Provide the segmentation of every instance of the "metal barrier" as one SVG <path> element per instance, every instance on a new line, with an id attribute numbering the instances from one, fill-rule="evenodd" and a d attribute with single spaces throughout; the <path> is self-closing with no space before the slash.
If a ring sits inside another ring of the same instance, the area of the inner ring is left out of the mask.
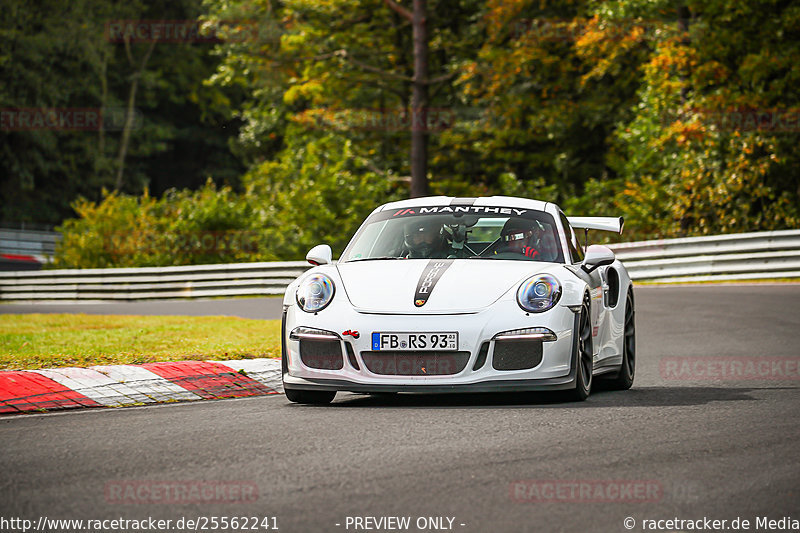
<path id="1" fill-rule="evenodd" d="M 201 298 L 283 294 L 287 285 L 311 266 L 305 262 L 259 262 L 251 263 L 165 267 L 49 270 L 31 272 L 0 272 L 0 300 L 10 301 L 47 300 L 53 301 L 76 300 L 112 301 L 154 299 Z"/>
<path id="2" fill-rule="evenodd" d="M 51 231 L 42 231 L 34 229 L 22 229 L 0 228 L 0 270 L 33 269 L 38 269 L 54 255 L 56 244 L 62 237 L 59 233 Z"/>
<path id="3" fill-rule="evenodd" d="M 110 301 L 152 299 L 199 298 L 282 294 L 291 281 L 310 267 L 306 262 L 262 262 L 230 264 L 140 268 L 84 269 L 0 272 L 0 301 L 60 301 L 81 300 Z M 800 278 L 800 230 L 781 231 L 623 243 L 610 246 L 625 265 L 635 281 L 674 282 L 751 279 Z"/>
<path id="4" fill-rule="evenodd" d="M 623 262 L 633 280 L 672 283 L 699 281 L 714 281 L 789 278 L 800 278 L 800 230 L 775 231 L 635 242 L 610 245 L 619 259 Z"/>

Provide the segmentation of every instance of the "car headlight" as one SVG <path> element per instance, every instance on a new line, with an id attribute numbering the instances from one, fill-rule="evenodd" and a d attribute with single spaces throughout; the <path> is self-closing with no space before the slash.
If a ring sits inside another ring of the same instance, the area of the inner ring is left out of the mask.
<path id="1" fill-rule="evenodd" d="M 296 295 L 296 300 L 300 308 L 305 312 L 314 313 L 323 309 L 329 304 L 333 297 L 335 292 L 335 287 L 333 281 L 328 277 L 322 274 L 313 274 L 302 281 L 297 290 Z"/>
<path id="2" fill-rule="evenodd" d="M 546 311 L 554 307 L 560 298 L 562 292 L 561 285 L 557 279 L 551 275 L 547 274 L 541 274 L 530 278 L 521 284 L 517 292 L 517 302 L 522 309 L 529 312 L 537 313 Z"/>

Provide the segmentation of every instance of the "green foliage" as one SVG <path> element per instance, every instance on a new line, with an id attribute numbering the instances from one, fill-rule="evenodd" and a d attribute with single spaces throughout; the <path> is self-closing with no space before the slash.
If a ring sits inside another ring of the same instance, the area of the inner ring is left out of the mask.
<path id="1" fill-rule="evenodd" d="M 147 191 L 140 197 L 104 192 L 104 199 L 97 203 L 81 198 L 72 204 L 80 218 L 67 220 L 59 229 L 64 237 L 56 251 L 54 266 L 58 268 L 88 268 L 177 265 L 248 261 L 260 258 L 274 259 L 274 255 L 263 249 L 263 235 L 253 224 L 253 211 L 244 196 L 236 194 L 230 187 L 218 187 L 210 181 L 198 191 L 170 191 L 158 200 L 150 196 Z"/>
<path id="2" fill-rule="evenodd" d="M 105 198 L 98 205 L 81 197 L 71 205 L 80 218 L 66 220 L 59 230 L 63 237 L 56 250 L 54 266 L 58 268 L 95 268 L 152 264 L 147 261 L 145 255 L 140 253 L 126 254 L 128 258 L 122 259 L 116 248 L 136 251 L 150 237 L 161 229 L 156 227 L 157 217 L 155 213 L 157 202 L 146 193 L 140 198 L 104 192 Z"/>
<path id="3" fill-rule="evenodd" d="M 252 169 L 243 179 L 249 196 L 260 199 L 257 214 L 259 224 L 263 229 L 266 243 L 276 258 L 299 259 L 313 246 L 322 243 L 330 244 L 336 256 L 340 253 L 364 218 L 379 204 L 401 197 L 397 185 L 369 168 L 369 163 L 353 153 L 352 142 L 330 135 L 306 141 L 291 135 L 295 143 L 282 152 L 276 161 L 265 162 Z"/>
<path id="4" fill-rule="evenodd" d="M 102 190 L 115 188 L 122 132 L 121 124 L 136 73 L 123 44 L 107 38 L 107 25 L 115 21 L 191 20 L 199 15 L 201 0 L 178 0 L 168 3 L 151 0 L 43 0 L 32 3 L 21 0 L 4 0 L 0 26 L 0 110 L 65 109 L 104 110 L 104 128 L 89 130 L 0 128 L 0 167 L 4 170 L 0 186 L 0 222 L 34 222 L 56 224 L 74 214 L 69 205 L 80 196 L 99 202 Z M 215 71 L 218 60 L 211 55 L 213 44 L 182 42 L 158 42 L 139 80 L 134 106 L 137 118 L 129 142 L 120 191 L 139 195 L 146 186 L 159 195 L 169 187 L 201 187 L 208 177 L 235 185 L 244 168 L 226 145 L 238 122 L 230 116 L 230 106 L 239 103 L 236 94 L 203 82 Z M 130 54 L 135 63 L 145 55 L 150 43 L 133 43 Z"/>
<path id="5" fill-rule="evenodd" d="M 350 142 L 329 136 L 288 147 L 281 153 L 276 161 L 265 162 L 251 170 L 243 179 L 247 193 L 239 195 L 229 187 L 218 187 L 211 181 L 197 191 L 169 191 L 160 199 L 154 199 L 146 192 L 140 197 L 109 193 L 98 204 L 81 198 L 72 205 L 80 218 L 67 220 L 59 229 L 64 237 L 57 250 L 54 266 L 58 268 L 87 268 L 149 266 L 299 259 L 315 244 L 327 243 L 339 254 L 360 222 L 380 203 L 399 198 L 398 185 L 369 169 L 366 162 L 353 155 Z"/>
<path id="6" fill-rule="evenodd" d="M 430 193 L 463 196 L 503 194 L 557 201 L 569 214 L 626 216 L 626 240 L 789 228 L 800 225 L 800 190 L 798 183 L 800 132 L 800 6 L 786 1 L 669 0 L 429 0 L 431 114 L 442 112 L 446 120 L 428 131 Z M 241 25 L 259 28 L 244 39 L 228 38 L 214 47 L 158 45 L 142 85 L 140 104 L 147 119 L 135 136 L 124 193 L 135 194 L 149 181 L 157 197 L 97 193 L 109 183 L 118 139 L 110 134 L 101 150 L 99 139 L 60 133 L 0 132 L 0 161 L 12 178 L 3 184 L 4 213 L 33 213 L 36 198 L 49 209 L 80 195 L 88 199 L 72 203 L 80 218 L 64 222 L 65 240 L 57 260 L 60 266 L 121 266 L 302 258 L 309 247 L 326 241 L 339 253 L 359 223 L 377 204 L 407 196 L 409 128 L 401 122 L 408 110 L 413 67 L 411 25 L 383 0 L 198 0 L 183 0 L 171 8 L 234 34 Z M 120 103 L 130 82 L 122 50 L 73 25 L 78 12 L 88 9 L 91 25 L 110 17 L 99 0 L 82 0 L 45 14 L 29 15 L 19 0 L 10 0 L 11 12 L 25 29 L 67 18 L 50 36 L 1 24 L 0 59 L 0 69 L 10 84 L 0 88 L 2 105 L 70 105 L 81 98 L 92 103 L 100 98 L 97 79 L 109 82 L 108 102 Z M 34 67 L 20 81 L 8 76 L 13 49 L 22 49 L 12 59 L 24 65 L 42 65 L 57 56 L 83 78 L 75 83 L 55 68 L 38 77 Z M 159 7 L 149 0 L 124 4 L 129 17 L 155 18 Z M 219 241 L 233 232 L 247 237 L 221 251 Z M 746 118 L 758 115 L 782 120 L 776 128 Z M 199 185 L 197 176 L 232 186 Z M 206 246 L 196 236 L 223 235 Z M 187 168 L 192 179 L 177 181 Z"/>
<path id="7" fill-rule="evenodd" d="M 690 7 L 692 12 L 700 14 L 689 36 L 666 38 L 659 42 L 643 67 L 644 77 L 633 119 L 616 129 L 615 142 L 621 155 L 613 164 L 626 185 L 618 189 L 614 200 L 638 235 L 666 237 L 781 229 L 800 225 L 800 195 L 796 174 L 800 161 L 796 148 L 800 142 L 800 130 L 796 120 L 800 97 L 797 68 L 792 68 L 800 58 L 800 41 L 797 30 L 798 7 L 766 0 L 745 5 L 716 1 Z M 752 118 L 762 116 L 796 119 L 787 127 L 765 128 Z"/>

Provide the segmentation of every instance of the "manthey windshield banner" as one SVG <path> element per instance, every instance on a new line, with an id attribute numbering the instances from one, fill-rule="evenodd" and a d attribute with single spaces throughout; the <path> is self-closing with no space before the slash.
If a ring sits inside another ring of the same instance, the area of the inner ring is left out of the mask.
<path id="1" fill-rule="evenodd" d="M 456 206 L 441 206 L 419 207 L 406 208 L 387 211 L 379 213 L 380 218 L 391 218 L 404 217 L 418 215 L 445 214 L 457 215 L 464 214 L 510 216 L 523 216 L 531 210 L 505 207 L 500 207 L 465 205 L 458 205 Z"/>

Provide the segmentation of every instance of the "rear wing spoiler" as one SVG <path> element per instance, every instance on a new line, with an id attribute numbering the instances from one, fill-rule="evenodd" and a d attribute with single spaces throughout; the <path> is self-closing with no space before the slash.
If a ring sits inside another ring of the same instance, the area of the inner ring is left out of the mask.
<path id="1" fill-rule="evenodd" d="M 621 234 L 623 229 L 624 221 L 623 217 L 567 217 L 568 221 L 573 228 L 581 228 L 587 230 L 591 229 L 596 230 L 607 231 Z"/>

